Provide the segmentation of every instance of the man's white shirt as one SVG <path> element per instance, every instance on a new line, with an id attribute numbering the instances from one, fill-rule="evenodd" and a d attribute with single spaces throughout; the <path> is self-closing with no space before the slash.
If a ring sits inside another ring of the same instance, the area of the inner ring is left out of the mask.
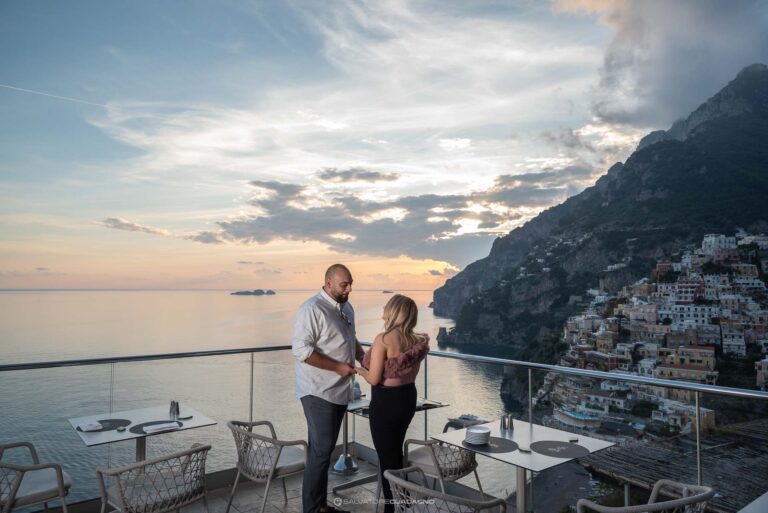
<path id="1" fill-rule="evenodd" d="M 301 305 L 295 319 L 292 341 L 292 351 L 296 359 L 296 395 L 299 399 L 307 395 L 312 395 L 336 404 L 347 404 L 351 398 L 351 377 L 343 377 L 333 371 L 321 369 L 304 362 L 315 351 L 335 360 L 355 365 L 356 341 L 353 307 L 348 303 L 338 303 L 322 289 Z"/>

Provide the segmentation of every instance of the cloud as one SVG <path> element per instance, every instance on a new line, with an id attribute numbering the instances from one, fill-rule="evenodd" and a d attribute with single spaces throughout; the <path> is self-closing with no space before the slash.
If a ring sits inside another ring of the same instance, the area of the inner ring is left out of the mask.
<path id="1" fill-rule="evenodd" d="M 571 151 L 585 151 L 591 153 L 596 153 L 597 151 L 593 144 L 585 138 L 577 131 L 571 128 L 565 128 L 554 134 L 552 131 L 544 131 L 541 136 L 546 142 L 554 146 L 561 147 Z"/>
<path id="2" fill-rule="evenodd" d="M 318 194 L 318 185 L 301 185 L 272 181 L 250 181 L 255 193 L 246 200 L 256 210 L 252 213 L 218 221 L 219 231 L 204 231 L 187 238 L 205 243 L 238 242 L 248 244 L 264 244 L 281 240 L 320 242 L 339 252 L 393 257 L 406 256 L 417 259 L 437 259 L 462 267 L 486 255 L 494 239 L 528 219 L 518 209 L 535 210 L 565 199 L 573 183 L 589 182 L 595 170 L 586 166 L 569 166 L 561 169 L 546 168 L 542 171 L 497 177 L 492 186 L 486 189 L 462 194 L 425 194 L 382 199 L 369 199 L 344 188 L 325 195 Z"/>
<path id="3" fill-rule="evenodd" d="M 471 148 L 471 140 L 467 138 L 455 138 L 451 139 L 440 139 L 438 142 L 439 147 L 447 151 L 452 151 L 467 150 Z"/>
<path id="4" fill-rule="evenodd" d="M 239 211 L 216 216 L 217 226 L 184 237 L 202 243 L 266 244 L 275 241 L 315 241 L 337 251 L 359 254 L 437 259 L 460 266 L 487 255 L 494 238 L 524 223 L 540 210 L 560 202 L 593 181 L 600 168 L 597 154 L 607 133 L 583 131 L 592 114 L 578 103 L 589 91 L 603 54 L 598 39 L 585 36 L 591 24 L 583 23 L 572 32 L 558 30 L 562 20 L 553 18 L 548 5 L 527 4 L 514 13 L 456 5 L 365 1 L 359 3 L 291 3 L 316 36 L 324 73 L 253 88 L 253 96 L 240 98 L 236 105 L 115 102 L 94 123 L 120 142 L 140 151 L 126 166 L 130 179 L 165 181 L 197 188 L 224 190 L 223 184 L 250 184 Z"/>
<path id="5" fill-rule="evenodd" d="M 184 238 L 198 242 L 206 244 L 223 244 L 226 240 L 222 233 L 218 233 L 209 231 L 204 231 L 196 234 L 185 236 Z"/>
<path id="6" fill-rule="evenodd" d="M 105 218 L 98 223 L 106 227 L 121 230 L 147 233 L 151 234 L 165 236 L 171 236 L 170 232 L 164 229 L 149 227 L 120 218 Z"/>
<path id="7" fill-rule="evenodd" d="M 50 271 L 50 269 L 46 267 L 37 267 L 36 266 L 35 271 L 42 272 L 46 272 Z"/>
<path id="8" fill-rule="evenodd" d="M 348 182 L 359 181 L 372 183 L 385 181 L 396 181 L 401 176 L 397 173 L 383 173 L 376 171 L 369 170 L 361 168 L 350 168 L 341 170 L 334 168 L 327 168 L 317 174 L 321 180 L 331 182 Z"/>
<path id="9" fill-rule="evenodd" d="M 259 261 L 260 262 L 248 261 L 238 261 L 237 264 L 242 265 L 263 265 L 264 263 L 265 262 Z"/>
<path id="10" fill-rule="evenodd" d="M 304 186 L 292 184 L 288 184 L 275 181 L 270 181 L 254 180 L 250 182 L 252 186 L 272 192 L 279 198 L 291 197 L 301 193 L 305 188 Z"/>
<path id="11" fill-rule="evenodd" d="M 470 187 L 479 172 L 486 176 L 500 174 L 520 160 L 522 140 L 510 145 L 515 128 L 535 125 L 537 133 L 553 119 L 562 119 L 563 106 L 586 93 L 602 56 L 599 46 L 558 30 L 559 20 L 552 20 L 548 6 L 525 7 L 530 19 L 487 10 L 447 7 L 443 4 L 386 2 L 338 3 L 299 2 L 290 4 L 319 44 L 308 58 L 319 59 L 324 72 L 318 76 L 309 71 L 296 79 L 263 80 L 262 76 L 239 70 L 234 81 L 253 92 L 231 104 L 193 101 L 165 102 L 111 101 L 103 114 L 95 115 L 90 121 L 121 143 L 141 151 L 126 164 L 126 174 L 136 180 L 162 180 L 218 186 L 225 180 L 252 178 L 256 168 L 262 180 L 283 180 L 288 172 L 295 181 L 310 179 L 321 169 L 345 171 L 358 167 L 367 171 L 396 168 L 400 181 L 385 173 L 390 184 L 424 194 L 440 176 L 444 193 L 456 182 Z M 256 69 L 251 61 L 243 61 L 237 70 Z"/>
<path id="12" fill-rule="evenodd" d="M 426 273 L 432 276 L 445 276 L 447 277 L 452 276 L 458 273 L 459 269 L 452 267 L 446 267 L 442 270 L 435 269 L 431 269 Z"/>
<path id="13" fill-rule="evenodd" d="M 753 0 L 725 2 L 716 0 L 640 1 L 612 0 L 558 0 L 555 4 L 560 11 L 574 13 L 597 13 L 602 22 L 613 30 L 613 36 L 606 50 L 598 84 L 594 92 L 593 109 L 599 120 L 645 127 L 666 128 L 675 120 L 686 115 L 720 89 L 747 65 L 768 60 L 768 19 L 765 0 Z"/>

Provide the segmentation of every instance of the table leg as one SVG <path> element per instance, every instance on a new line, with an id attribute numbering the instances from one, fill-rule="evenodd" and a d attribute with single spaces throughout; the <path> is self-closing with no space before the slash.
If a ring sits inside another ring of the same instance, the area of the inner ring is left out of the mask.
<path id="1" fill-rule="evenodd" d="M 356 473 L 359 469 L 359 468 L 354 459 L 349 453 L 348 442 L 348 419 L 349 413 L 346 411 L 343 420 L 343 438 L 342 453 L 336 463 L 332 468 L 333 472 L 345 475 Z"/>
<path id="2" fill-rule="evenodd" d="M 136 462 L 142 461 L 146 459 L 146 437 L 140 437 L 136 439 Z"/>
<path id="3" fill-rule="evenodd" d="M 526 469 L 521 467 L 517 467 L 516 474 L 516 513 L 527 513 L 526 496 Z"/>

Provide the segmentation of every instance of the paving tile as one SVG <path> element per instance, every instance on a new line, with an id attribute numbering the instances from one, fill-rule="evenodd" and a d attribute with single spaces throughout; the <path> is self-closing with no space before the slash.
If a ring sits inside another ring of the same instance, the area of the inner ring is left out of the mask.
<path id="1" fill-rule="evenodd" d="M 369 463 L 359 461 L 360 471 L 350 476 L 344 476 L 329 472 L 329 484 L 328 503 L 336 505 L 341 509 L 356 513 L 375 513 L 375 503 L 376 482 L 365 484 L 341 491 L 336 494 L 330 491 L 334 486 L 369 475 L 376 472 L 377 468 Z M 283 498 L 281 480 L 274 481 L 271 485 L 265 513 L 302 513 L 301 493 L 302 489 L 303 475 L 296 475 L 286 478 L 286 485 L 288 500 L 286 504 Z M 232 503 L 231 513 L 259 513 L 261 506 L 265 487 L 265 483 L 254 483 L 246 479 L 241 479 Z M 209 492 L 208 496 L 210 513 L 224 513 L 231 488 L 228 486 Z M 185 509 L 184 513 L 204 513 L 201 502 L 198 509 Z"/>
<path id="2" fill-rule="evenodd" d="M 238 484 L 232 503 L 237 512 L 243 513 L 247 511 L 251 511 L 256 508 L 260 508 L 263 497 L 264 485 L 255 483 L 246 480 Z M 227 500 L 230 492 L 231 488 L 227 486 L 226 490 Z M 274 490 L 270 490 L 270 495 L 274 498 L 278 496 L 274 494 Z"/>
<path id="3" fill-rule="evenodd" d="M 207 500 L 209 513 L 224 513 L 226 508 L 226 499 L 223 499 L 208 492 L 207 496 Z M 183 513 L 205 513 L 204 505 L 202 500 L 200 500 L 183 508 Z"/>
<path id="4" fill-rule="evenodd" d="M 239 487 L 237 492 L 233 501 L 238 500 L 237 512 L 241 513 L 259 513 L 263 499 L 263 493 L 266 486 L 262 483 L 252 487 L 245 493 L 241 494 Z M 267 505 L 282 511 L 285 505 L 285 502 L 282 490 L 282 486 L 278 480 L 271 485 L 267 501 Z M 287 502 L 301 502 L 300 495 L 292 498 L 290 494 Z"/>

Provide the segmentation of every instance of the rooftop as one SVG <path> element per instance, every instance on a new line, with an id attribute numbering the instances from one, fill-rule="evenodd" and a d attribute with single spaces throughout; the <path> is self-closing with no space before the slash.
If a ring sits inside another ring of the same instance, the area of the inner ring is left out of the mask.
<path id="1" fill-rule="evenodd" d="M 72 429 L 63 427 L 74 411 L 113 411 L 114 399 L 122 404 L 141 404 L 169 394 L 184 403 L 191 403 L 218 420 L 219 425 L 153 437 L 147 447 L 157 456 L 195 441 L 214 440 L 208 475 L 210 513 L 223 513 L 234 476 L 235 451 L 225 423 L 230 418 L 248 418 L 248 408 L 253 419 L 264 418 L 285 424 L 301 415 L 290 390 L 274 382 L 274 375 L 292 371 L 292 361 L 288 346 L 83 360 L 0 365 L 0 375 L 6 399 L 16 396 L 15 407 L 23 413 L 22 422 L 0 422 L 0 440 L 28 438 L 42 445 L 42 460 L 59 459 L 67 471 L 78 473 L 69 513 L 95 513 L 99 506 L 92 475 L 96 466 L 114 466 L 133 457 L 133 444 L 117 443 L 91 448 L 83 446 Z M 540 406 L 533 410 L 535 423 L 577 433 L 582 440 L 605 437 L 620 446 L 615 451 L 627 461 L 637 460 L 638 472 L 621 478 L 645 489 L 650 479 L 668 476 L 693 483 L 711 484 L 723 497 L 724 511 L 732 511 L 768 490 L 767 476 L 755 476 L 755 465 L 768 459 L 768 445 L 743 447 L 738 458 L 729 458 L 728 452 L 709 451 L 719 439 L 701 431 L 702 449 L 698 449 L 698 438 L 680 439 L 686 455 L 674 461 L 681 472 L 669 474 L 666 464 L 645 460 L 644 451 L 622 450 L 637 431 L 607 424 L 594 432 L 553 424 L 552 411 Z M 477 369 L 498 366 L 527 369 L 531 377 L 536 373 L 547 373 L 598 386 L 600 379 L 665 388 L 685 389 L 717 400 L 734 399 L 750 405 L 751 415 L 767 404 L 768 393 L 589 370 L 431 350 L 418 384 L 420 395 L 449 403 L 460 401 L 467 390 L 482 384 L 491 374 L 472 374 L 449 396 L 449 387 L 435 385 L 437 363 L 459 360 L 462 366 L 469 363 Z M 611 472 L 597 469 L 602 459 L 577 458 L 568 464 L 558 461 L 551 469 L 536 473 L 531 485 L 536 511 L 557 511 L 581 497 L 602 498 L 598 489 L 621 489 L 607 480 L 597 488 L 591 485 L 594 479 L 580 465 L 609 476 Z M 478 454 L 478 468 L 485 493 L 508 500 L 508 511 L 515 511 L 514 474 L 510 465 Z M 360 470 L 353 476 L 330 474 L 330 488 L 376 472 L 367 421 L 357 423 L 352 418 L 349 431 L 350 451 L 356 454 Z M 349 511 L 372 513 L 376 490 L 375 482 L 329 493 L 329 502 Z M 272 488 L 266 512 L 287 513 L 301 510 L 301 476 L 287 478 L 287 504 L 283 500 L 279 485 Z M 412 423 L 408 438 L 429 438 L 442 430 L 449 410 L 436 409 L 419 413 Z M 234 513 L 255 513 L 259 509 L 265 486 L 242 482 L 233 501 Z M 44 379 L 47 393 L 37 397 L 49 420 L 45 428 L 18 430 L 40 415 L 37 402 L 20 400 L 28 395 L 30 383 L 38 383 Z M 726 461 L 732 476 L 750 475 L 745 489 L 721 484 L 722 461 Z M 222 386 L 211 382 L 211 369 L 222 366 L 230 393 L 225 397 L 209 392 Z M 475 479 L 464 479 L 446 488 L 449 494 L 472 496 Z M 76 377 L 79 388 L 64 390 L 55 383 L 63 375 Z M 237 386 L 248 385 L 248 377 L 266 380 L 239 393 Z M 663 447 L 657 439 L 645 437 L 642 447 Z M 133 389 L 144 386 L 147 394 L 125 398 Z M 594 420 L 592 416 L 570 411 L 565 412 L 574 418 Z M 298 433 L 292 432 L 280 438 L 304 437 L 305 427 Z M 184 512 L 199 513 L 201 503 L 187 507 Z M 724 426 L 717 436 L 740 427 Z M 230 399 L 235 398 L 235 410 L 226 409 Z M 497 420 L 499 412 L 488 412 L 488 419 Z M 751 459 L 740 459 L 747 449 Z M 517 412 L 517 420 L 529 413 Z M 492 480 L 507 484 L 496 486 Z M 690 427 L 698 433 L 698 425 Z M 176 387 L 165 391 L 163 386 Z"/>

